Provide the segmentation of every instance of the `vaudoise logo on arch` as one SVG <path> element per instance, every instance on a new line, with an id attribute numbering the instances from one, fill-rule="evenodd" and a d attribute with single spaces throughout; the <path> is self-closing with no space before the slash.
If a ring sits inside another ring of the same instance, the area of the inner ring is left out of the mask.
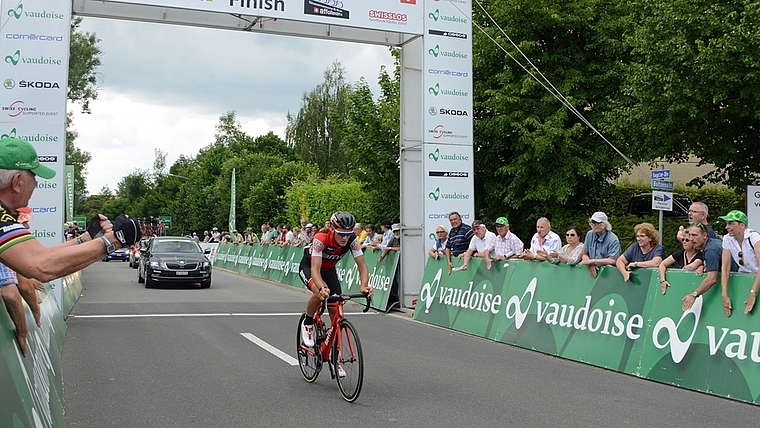
<path id="1" fill-rule="evenodd" d="M 25 12 L 23 1 L 15 7 L 7 10 L 7 15 L 11 18 L 18 20 L 22 18 L 50 19 L 60 20 L 64 20 L 64 15 L 60 13 L 53 12 L 42 10 L 44 11 L 36 11 L 26 10 Z"/>
<path id="2" fill-rule="evenodd" d="M 441 191 L 441 187 L 436 187 L 436 189 L 429 193 L 428 198 L 438 202 L 439 199 L 450 200 L 466 200 L 470 199 L 470 195 L 462 192 L 454 192 L 448 193 Z"/>

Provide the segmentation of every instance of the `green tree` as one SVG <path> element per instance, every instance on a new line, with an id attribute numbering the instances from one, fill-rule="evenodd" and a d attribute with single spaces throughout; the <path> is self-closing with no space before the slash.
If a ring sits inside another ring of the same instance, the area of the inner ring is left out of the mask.
<path id="1" fill-rule="evenodd" d="M 98 46 L 100 40 L 92 33 L 82 32 L 79 28 L 82 18 L 78 17 L 71 20 L 67 99 L 73 103 L 80 104 L 82 112 L 90 113 L 90 101 L 97 99 L 97 77 L 96 70 L 101 64 L 102 52 Z M 66 123 L 66 163 L 75 166 L 74 179 L 75 186 L 74 195 L 75 214 L 83 214 L 87 211 L 85 200 L 87 194 L 86 185 L 87 165 L 92 159 L 91 154 L 78 148 L 75 143 L 78 134 L 73 128 L 71 114 L 68 113 Z"/>
<path id="2" fill-rule="evenodd" d="M 619 58 L 626 52 L 617 30 L 626 12 L 622 6 L 613 2 L 575 1 L 569 2 L 510 0 L 490 3 L 487 10 L 499 27 L 479 8 L 473 9 L 473 21 L 482 27 L 490 38 L 478 31 L 473 37 L 475 190 L 477 216 L 492 219 L 504 214 L 524 222 L 528 231 L 538 216 L 570 210 L 590 210 L 581 204 L 608 185 L 608 180 L 616 178 L 626 163 L 532 76 L 539 74 L 508 41 L 500 29 L 509 29 L 509 35 L 556 88 L 593 124 L 607 108 L 609 98 L 620 86 Z M 526 73 L 505 51 L 530 71 Z"/>
<path id="3" fill-rule="evenodd" d="M 79 149 L 74 142 L 79 134 L 70 126 L 72 118 L 72 114 L 68 112 L 66 126 L 66 165 L 74 165 L 74 200 L 75 214 L 81 214 L 85 213 L 84 208 L 84 202 L 87 196 L 86 181 L 86 170 L 87 164 L 91 161 L 92 157 L 89 152 Z"/>
<path id="4" fill-rule="evenodd" d="M 391 48 L 391 53 L 395 59 L 393 75 L 389 75 L 388 71 L 382 65 L 378 81 L 381 92 L 376 103 L 367 82 L 363 78 L 355 84 L 348 98 L 347 109 L 348 122 L 345 140 L 352 142 L 344 146 L 347 162 L 349 175 L 363 184 L 363 196 L 374 203 L 377 218 L 398 218 L 400 207 L 399 145 L 400 113 L 400 50 Z"/>
<path id="5" fill-rule="evenodd" d="M 347 170 L 344 157 L 343 144 L 346 125 L 346 102 L 350 92 L 350 87 L 345 80 L 345 71 L 337 60 L 324 74 L 325 81 L 310 92 L 303 95 L 302 105 L 298 113 L 294 116 L 288 113 L 287 117 L 286 140 L 289 145 L 294 148 L 304 161 L 317 164 L 324 176 L 336 173 L 345 174 Z"/>
<path id="6" fill-rule="evenodd" d="M 634 142 L 645 159 L 664 158 L 676 161 L 685 159 L 689 155 L 696 155 L 705 163 L 715 163 L 717 170 L 695 180 L 694 184 L 723 182 L 739 190 L 760 180 L 758 164 L 760 150 L 760 130 L 757 125 L 760 100 L 760 40 L 757 36 L 757 23 L 760 19 L 760 1 L 719 2 L 678 0 L 663 2 L 644 0 L 636 3 L 626 29 L 626 42 L 631 46 L 630 61 L 625 68 L 625 82 L 609 113 L 609 128 L 626 141 Z"/>
<path id="7" fill-rule="evenodd" d="M 97 45 L 100 41 L 94 33 L 80 31 L 81 17 L 74 17 L 71 22 L 69 64 L 67 97 L 70 101 L 81 104 L 82 112 L 90 113 L 90 101 L 97 99 L 97 69 L 101 64 L 102 51 Z"/>

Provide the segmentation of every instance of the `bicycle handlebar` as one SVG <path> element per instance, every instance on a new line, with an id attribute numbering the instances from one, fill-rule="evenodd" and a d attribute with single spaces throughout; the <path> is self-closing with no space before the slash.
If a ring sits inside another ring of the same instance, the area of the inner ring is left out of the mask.
<path id="1" fill-rule="evenodd" d="M 369 310 L 371 302 L 371 297 L 364 294 L 358 293 L 360 294 L 340 294 L 342 295 L 334 294 L 329 296 L 324 302 L 325 305 L 332 302 L 342 301 L 349 300 L 357 298 L 362 298 L 366 299 L 365 307 L 362 312 L 366 313 Z"/>

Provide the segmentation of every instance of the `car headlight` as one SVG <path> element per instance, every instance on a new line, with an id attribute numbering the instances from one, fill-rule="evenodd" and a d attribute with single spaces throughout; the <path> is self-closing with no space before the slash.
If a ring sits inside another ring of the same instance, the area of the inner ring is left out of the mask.
<path id="1" fill-rule="evenodd" d="M 155 261 L 151 261 L 150 264 L 151 267 L 154 268 L 160 268 L 160 266 L 159 262 Z"/>
<path id="2" fill-rule="evenodd" d="M 210 268 L 211 264 L 209 261 L 205 261 L 204 263 L 203 261 L 202 267 L 205 268 Z"/>

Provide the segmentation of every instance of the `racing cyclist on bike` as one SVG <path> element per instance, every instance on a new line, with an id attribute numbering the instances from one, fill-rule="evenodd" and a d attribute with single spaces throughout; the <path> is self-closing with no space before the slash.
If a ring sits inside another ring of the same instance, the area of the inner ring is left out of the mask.
<path id="1" fill-rule="evenodd" d="M 302 341 L 306 347 L 314 347 L 313 321 L 324 299 L 333 294 L 342 294 L 341 286 L 334 266 L 346 253 L 351 252 L 358 268 L 360 283 L 360 292 L 371 298 L 373 290 L 369 285 L 369 276 L 368 269 L 363 256 L 362 247 L 353 232 L 355 219 L 351 213 L 343 211 L 333 213 L 329 221 L 330 226 L 321 230 L 314 235 L 311 245 L 306 247 L 299 268 L 299 274 L 302 281 L 313 293 L 307 303 L 306 314 L 301 330 Z M 332 309 L 329 317 L 332 319 Z"/>

